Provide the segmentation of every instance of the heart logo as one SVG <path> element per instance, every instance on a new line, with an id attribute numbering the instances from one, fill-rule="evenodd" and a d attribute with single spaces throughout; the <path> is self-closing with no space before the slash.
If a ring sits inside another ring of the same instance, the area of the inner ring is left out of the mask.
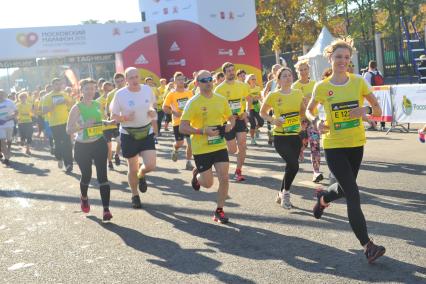
<path id="1" fill-rule="evenodd" d="M 28 48 L 35 44 L 38 40 L 38 36 L 36 33 L 32 32 L 28 33 L 29 34 L 21 33 L 17 34 L 16 39 L 19 44 L 23 46 Z"/>

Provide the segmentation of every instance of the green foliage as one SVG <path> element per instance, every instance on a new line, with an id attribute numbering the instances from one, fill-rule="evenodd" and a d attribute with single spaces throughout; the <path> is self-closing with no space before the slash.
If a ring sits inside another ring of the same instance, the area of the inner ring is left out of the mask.
<path id="1" fill-rule="evenodd" d="M 414 18 L 418 30 L 422 31 L 426 22 L 426 4 L 424 0 L 299 0 L 256 0 L 257 16 L 261 45 L 271 46 L 272 51 L 295 50 L 300 50 L 304 44 L 311 45 L 315 40 L 322 27 L 326 26 L 335 36 L 350 36 L 356 40 L 372 40 L 376 32 L 382 32 L 383 36 L 388 36 L 400 33 L 399 16 Z"/>

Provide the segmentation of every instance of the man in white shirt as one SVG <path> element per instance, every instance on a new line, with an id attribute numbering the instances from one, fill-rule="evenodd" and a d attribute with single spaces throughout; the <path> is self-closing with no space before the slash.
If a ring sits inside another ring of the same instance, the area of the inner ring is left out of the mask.
<path id="1" fill-rule="evenodd" d="M 140 198 L 137 188 L 143 193 L 147 191 L 147 185 L 145 175 L 156 168 L 156 155 L 154 135 L 158 132 L 156 106 L 156 97 L 149 86 L 140 84 L 140 76 L 138 70 L 133 67 L 128 67 L 125 72 L 127 86 L 119 90 L 111 103 L 110 108 L 112 119 L 120 124 L 120 137 L 123 157 L 127 159 L 128 163 L 128 179 L 129 185 L 132 191 L 132 205 L 134 209 L 141 208 Z M 139 168 L 139 155 L 142 156 L 143 163 Z"/>
<path id="2" fill-rule="evenodd" d="M 13 134 L 14 123 L 13 121 L 17 114 L 17 110 L 16 106 L 14 102 L 7 98 L 7 94 L 4 90 L 0 89 L 0 137 L 1 151 L 4 155 L 4 159 L 3 163 L 7 166 L 9 165 L 9 161 L 11 154 L 9 146 L 12 140 Z"/>

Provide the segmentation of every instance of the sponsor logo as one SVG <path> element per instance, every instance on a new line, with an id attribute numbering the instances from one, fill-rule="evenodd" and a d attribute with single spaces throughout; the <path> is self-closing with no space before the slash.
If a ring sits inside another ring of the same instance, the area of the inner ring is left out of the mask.
<path id="1" fill-rule="evenodd" d="M 219 49 L 218 51 L 218 55 L 222 55 L 233 56 L 233 50 L 231 49 L 225 50 L 227 49 Z"/>
<path id="2" fill-rule="evenodd" d="M 174 60 L 176 59 L 170 59 L 167 61 L 167 65 L 170 66 L 186 66 L 186 59 Z"/>
<path id="3" fill-rule="evenodd" d="M 149 63 L 149 61 L 145 58 L 146 57 L 142 54 L 141 53 L 134 63 L 135 64 L 141 65 L 145 65 Z"/>
<path id="4" fill-rule="evenodd" d="M 169 50 L 173 52 L 174 51 L 180 51 L 180 47 L 178 45 L 176 41 L 174 41 L 171 46 Z"/>
<path id="5" fill-rule="evenodd" d="M 329 97 L 334 95 L 334 93 L 331 89 L 328 93 L 328 95 Z"/>
<path id="6" fill-rule="evenodd" d="M 115 36 L 119 36 L 121 34 L 119 28 L 114 28 L 112 32 L 112 35 Z"/>
<path id="7" fill-rule="evenodd" d="M 413 110 L 413 106 L 410 100 L 405 96 L 403 96 L 402 107 L 403 112 L 407 115 L 411 115 L 411 114 Z"/>
<path id="8" fill-rule="evenodd" d="M 23 46 L 28 48 L 35 44 L 38 40 L 38 38 L 39 38 L 37 34 L 33 32 L 29 32 L 31 33 L 21 33 L 17 34 L 16 39 L 19 44 Z"/>
<path id="9" fill-rule="evenodd" d="M 237 55 L 240 56 L 245 56 L 246 54 L 243 48 L 244 47 L 240 47 L 240 49 L 238 51 Z"/>

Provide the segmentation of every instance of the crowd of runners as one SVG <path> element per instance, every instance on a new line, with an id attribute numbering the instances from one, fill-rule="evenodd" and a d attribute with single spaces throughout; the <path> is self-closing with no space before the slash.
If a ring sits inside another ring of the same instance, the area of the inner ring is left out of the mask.
<path id="1" fill-rule="evenodd" d="M 326 72 L 322 81 L 316 82 L 309 78 L 310 66 L 306 60 L 296 63 L 297 81 L 291 68 L 274 65 L 265 86 L 260 86 L 255 75 L 236 69 L 232 63 L 226 62 L 218 73 L 202 70 L 194 72 L 192 80 L 187 80 L 183 73 L 177 72 L 171 80 L 161 79 L 158 87 L 152 78 L 141 78 L 137 68 L 127 68 L 124 73 L 115 73 L 112 82 L 88 78 L 80 81 L 78 94 L 68 87 L 64 89 L 64 81 L 56 77 L 44 90 L 31 92 L 25 91 L 10 96 L 0 89 L 0 133 L 2 162 L 6 165 L 10 164 L 12 140 L 19 134 L 19 142 L 26 154 L 31 155 L 32 137 L 44 139 L 58 162 L 58 167 L 72 174 L 74 159 L 81 173 L 80 188 L 81 210 L 87 214 L 90 210 L 88 191 L 94 162 L 103 208 L 103 221 L 109 221 L 112 217 L 109 206 L 110 198 L 110 185 L 108 179 L 108 170 L 121 165 L 121 156 L 127 161 L 129 186 L 131 190 L 131 206 L 136 209 L 141 208 L 141 199 L 139 193 L 147 192 L 149 173 L 156 170 L 156 144 L 161 143 L 162 131 L 172 131 L 175 140 L 170 151 L 170 161 L 177 162 L 179 149 L 186 148 L 186 170 L 192 170 L 191 184 L 194 190 L 212 187 L 214 179 L 213 167 L 218 181 L 217 207 L 213 214 L 213 221 L 226 224 L 229 220 L 224 210 L 229 188 L 229 154 L 236 154 L 236 169 L 232 176 L 236 182 L 245 182 L 244 165 L 247 149 L 252 145 L 257 145 L 260 135 L 268 135 L 268 143 L 273 146 L 286 165 L 281 185 L 274 200 L 285 209 L 291 210 L 291 188 L 304 155 L 305 148 L 310 147 L 312 170 L 312 182 L 318 183 L 325 178 L 320 170 L 321 160 L 321 145 L 333 180 L 328 188 L 319 189 L 315 192 L 314 217 L 319 219 L 332 201 L 345 197 L 347 205 L 349 222 L 370 263 L 385 253 L 385 247 L 374 244 L 368 235 L 366 223 L 360 204 L 359 192 L 356 180 L 363 156 L 364 145 L 366 141 L 363 121 L 369 121 L 369 115 L 380 116 L 381 110 L 368 83 L 360 76 L 348 72 L 352 50 L 352 46 L 342 40 L 337 40 L 324 50 L 332 68 Z M 424 142 L 424 129 L 419 131 L 420 140 Z M 370 106 L 364 106 L 365 99 Z M 250 145 L 246 141 L 248 136 Z"/>

